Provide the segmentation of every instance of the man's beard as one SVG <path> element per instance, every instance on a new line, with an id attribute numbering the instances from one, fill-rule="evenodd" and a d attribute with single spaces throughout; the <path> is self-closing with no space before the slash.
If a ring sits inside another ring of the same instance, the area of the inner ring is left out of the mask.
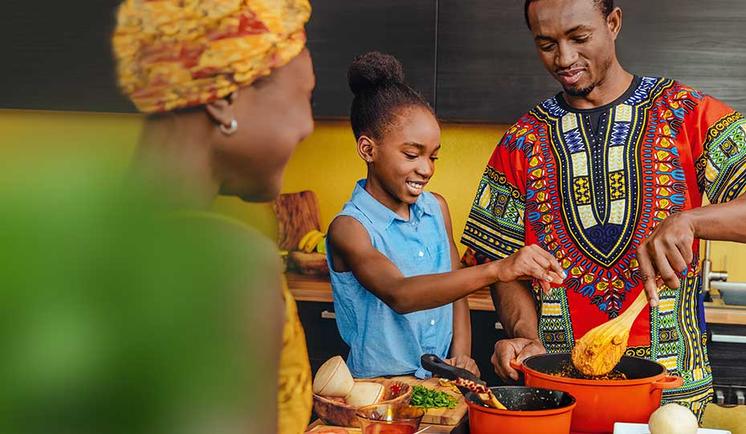
<path id="1" fill-rule="evenodd" d="M 596 83 L 592 83 L 592 84 L 588 86 L 583 88 L 573 87 L 569 88 L 567 87 L 563 87 L 565 93 L 571 96 L 578 97 L 584 97 L 590 94 L 596 87 Z"/>
<path id="2" fill-rule="evenodd" d="M 600 83 L 604 82 L 606 76 L 611 66 L 612 62 L 612 58 L 609 57 L 603 61 L 601 65 L 600 72 L 596 77 L 602 77 L 585 87 L 574 87 L 568 88 L 563 86 L 565 93 L 571 96 L 576 97 L 585 97 L 589 95 Z"/>

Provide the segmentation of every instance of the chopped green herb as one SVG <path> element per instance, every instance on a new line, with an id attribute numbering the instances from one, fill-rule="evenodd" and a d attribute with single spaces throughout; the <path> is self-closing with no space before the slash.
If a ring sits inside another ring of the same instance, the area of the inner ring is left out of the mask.
<path id="1" fill-rule="evenodd" d="M 413 388 L 413 393 L 410 401 L 410 405 L 418 407 L 429 408 L 445 408 L 454 409 L 458 401 L 455 397 L 447 393 L 428 388 L 423 386 L 415 385 Z"/>

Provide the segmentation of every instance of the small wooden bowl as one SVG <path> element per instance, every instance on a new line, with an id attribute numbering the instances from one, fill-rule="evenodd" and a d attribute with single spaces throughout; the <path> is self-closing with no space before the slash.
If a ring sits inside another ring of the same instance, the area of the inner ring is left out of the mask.
<path id="1" fill-rule="evenodd" d="M 313 394 L 313 406 L 314 410 L 321 420 L 330 425 L 346 427 L 360 427 L 360 422 L 356 416 L 357 408 L 350 406 L 343 402 L 337 401 L 332 398 L 325 397 Z M 361 379 L 354 381 L 381 383 L 384 387 L 384 394 L 382 400 L 375 404 L 391 404 L 397 406 L 408 406 L 413 390 L 410 385 L 399 381 L 384 379 Z"/>

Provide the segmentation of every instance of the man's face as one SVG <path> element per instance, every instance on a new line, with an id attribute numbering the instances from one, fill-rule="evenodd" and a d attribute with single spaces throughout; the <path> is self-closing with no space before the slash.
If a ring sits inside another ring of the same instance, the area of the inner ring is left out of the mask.
<path id="1" fill-rule="evenodd" d="M 605 81 L 607 73 L 615 57 L 615 40 L 618 33 L 621 16 L 617 8 L 606 18 L 593 0 L 537 0 L 529 6 L 528 16 L 538 53 L 545 67 L 562 86 L 565 92 L 571 96 L 586 97 L 599 85 Z"/>

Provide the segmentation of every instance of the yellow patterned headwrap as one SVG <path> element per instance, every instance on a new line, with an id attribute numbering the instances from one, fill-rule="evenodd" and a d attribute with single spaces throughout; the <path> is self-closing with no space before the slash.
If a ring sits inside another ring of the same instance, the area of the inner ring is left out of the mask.
<path id="1" fill-rule="evenodd" d="M 205 104 L 228 95 L 240 87 L 248 85 L 258 78 L 269 74 L 272 69 L 284 65 L 300 53 L 306 42 L 304 26 L 309 18 L 311 9 L 308 0 L 125 0 L 118 9 L 117 24 L 113 37 L 113 49 L 116 60 L 119 86 L 141 112 L 152 113 Z"/>

